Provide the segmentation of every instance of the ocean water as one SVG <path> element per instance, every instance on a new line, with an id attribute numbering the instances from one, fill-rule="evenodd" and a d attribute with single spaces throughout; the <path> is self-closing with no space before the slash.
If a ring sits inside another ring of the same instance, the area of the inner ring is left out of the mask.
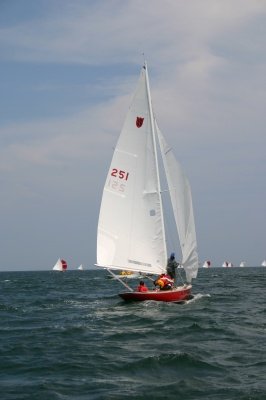
<path id="1" fill-rule="evenodd" d="M 108 279 L 106 271 L 69 271 L 61 273 L 51 271 L 39 272 L 0 272 L 0 395 L 3 400 L 37 399 L 42 400 L 128 399 L 243 400 L 266 400 L 266 313 L 265 302 L 266 268 L 225 268 L 200 269 L 193 287 L 194 299 L 182 305 L 155 302 L 125 303 L 116 295 L 121 289 L 119 282 Z"/>

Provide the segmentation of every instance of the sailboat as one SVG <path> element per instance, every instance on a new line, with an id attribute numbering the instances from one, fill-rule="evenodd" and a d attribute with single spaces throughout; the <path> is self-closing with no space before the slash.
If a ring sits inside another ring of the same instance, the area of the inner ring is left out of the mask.
<path id="1" fill-rule="evenodd" d="M 228 267 L 228 262 L 226 261 L 224 261 L 222 265 L 222 267 Z"/>
<path id="2" fill-rule="evenodd" d="M 266 260 L 263 260 L 261 264 L 261 266 L 266 267 Z"/>
<path id="3" fill-rule="evenodd" d="M 222 267 L 224 267 L 228 268 L 233 267 L 233 264 L 230 262 L 224 261 L 224 264 L 223 262 Z"/>
<path id="4" fill-rule="evenodd" d="M 76 269 L 80 270 L 83 270 L 83 265 L 82 264 Z"/>
<path id="5" fill-rule="evenodd" d="M 241 261 L 239 266 L 241 267 L 245 267 L 246 265 L 246 261 Z"/>
<path id="6" fill-rule="evenodd" d="M 132 279 L 141 278 L 141 274 L 139 272 L 135 273 L 132 271 L 126 271 L 124 270 L 119 273 L 119 278 L 122 279 L 120 278 Z"/>
<path id="7" fill-rule="evenodd" d="M 210 268 L 211 266 L 211 261 L 205 261 L 202 266 L 202 268 Z"/>
<path id="8" fill-rule="evenodd" d="M 59 258 L 53 268 L 53 270 L 59 271 L 63 272 L 67 270 L 67 262 L 64 260 Z"/>
<path id="9" fill-rule="evenodd" d="M 153 113 L 147 65 L 146 61 L 142 68 L 136 89 L 115 149 L 103 191 L 97 231 L 97 266 L 107 269 L 111 275 L 115 276 L 127 290 L 118 294 L 122 299 L 142 301 L 149 300 L 172 302 L 184 301 L 191 298 L 192 279 L 197 277 L 198 267 L 198 254 L 190 185 L 165 138 L 159 129 Z M 163 203 L 159 167 L 164 167 L 175 223 L 179 238 L 182 256 L 180 262 L 186 274 L 186 282 L 179 286 L 175 285 L 171 290 L 162 290 L 150 289 L 145 292 L 138 292 L 129 286 L 127 282 L 114 273 L 115 270 L 124 270 L 149 276 L 160 275 L 166 272 L 167 258 L 168 253 L 164 219 L 165 212 Z M 159 151 L 162 157 L 162 162 L 158 162 Z"/>

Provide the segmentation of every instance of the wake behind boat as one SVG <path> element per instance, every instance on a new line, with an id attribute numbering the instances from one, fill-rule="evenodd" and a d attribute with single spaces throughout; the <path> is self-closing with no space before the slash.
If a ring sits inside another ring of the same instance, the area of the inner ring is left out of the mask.
<path id="1" fill-rule="evenodd" d="M 135 300 L 139 301 L 150 300 L 172 302 L 181 301 L 191 298 L 191 280 L 197 276 L 198 268 L 198 255 L 191 194 L 189 183 L 171 149 L 168 145 L 155 120 L 152 107 L 147 67 L 146 62 L 141 71 L 140 78 L 115 149 L 103 192 L 97 232 L 97 266 L 107 269 L 109 273 L 121 282 L 126 288 L 127 292 L 118 294 L 125 300 Z M 184 269 L 186 276 L 186 283 L 179 286 L 175 285 L 171 290 L 149 290 L 145 292 L 139 292 L 133 289 L 124 281 L 114 274 L 114 270 L 126 270 L 135 273 L 158 275 L 166 273 L 167 257 L 167 249 L 161 186 L 158 157 L 159 152 L 161 154 L 176 227 L 179 237 L 181 252 L 181 259 L 180 266 Z"/>

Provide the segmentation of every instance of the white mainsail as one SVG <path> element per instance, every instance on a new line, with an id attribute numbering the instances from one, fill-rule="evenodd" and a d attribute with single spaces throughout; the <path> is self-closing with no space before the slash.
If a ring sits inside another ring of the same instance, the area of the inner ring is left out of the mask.
<path id="1" fill-rule="evenodd" d="M 147 68 L 146 63 L 141 71 L 140 78 L 115 149 L 111 164 L 104 187 L 98 225 L 97 242 L 97 265 L 107 268 L 158 274 L 166 271 L 167 255 L 165 233 L 157 155 L 156 140 L 159 140 L 167 180 L 182 252 L 182 261 L 188 282 L 197 276 L 198 266 L 197 246 L 190 186 L 187 179 L 166 142 L 155 121 L 152 109 Z"/>
<path id="2" fill-rule="evenodd" d="M 167 258 L 164 233 L 164 224 L 161 206 L 161 201 L 156 162 L 156 150 L 153 129 L 153 116 L 150 104 L 146 67 L 142 69 L 136 91 L 126 117 L 124 125 L 117 143 L 104 188 L 98 225 L 97 248 L 97 265 L 109 267 L 111 269 L 122 269 L 159 274 L 165 271 Z"/>

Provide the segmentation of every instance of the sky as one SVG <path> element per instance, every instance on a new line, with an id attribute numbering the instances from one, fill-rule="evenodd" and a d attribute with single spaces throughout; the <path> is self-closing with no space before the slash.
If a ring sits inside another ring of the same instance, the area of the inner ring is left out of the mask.
<path id="1" fill-rule="evenodd" d="M 0 0 L 0 270 L 51 270 L 59 257 L 66 259 L 71 270 L 82 263 L 85 267 L 92 267 L 96 261 L 96 240 L 98 216 L 102 191 L 114 147 L 121 129 L 145 57 L 148 63 L 154 112 L 161 130 L 172 147 L 191 183 L 200 262 L 211 260 L 213 266 L 221 266 L 226 259 L 236 265 L 243 261 L 252 266 L 259 265 L 266 257 L 266 138 L 265 129 L 266 79 L 266 0 L 155 0 L 143 2 L 143 0 Z"/>

